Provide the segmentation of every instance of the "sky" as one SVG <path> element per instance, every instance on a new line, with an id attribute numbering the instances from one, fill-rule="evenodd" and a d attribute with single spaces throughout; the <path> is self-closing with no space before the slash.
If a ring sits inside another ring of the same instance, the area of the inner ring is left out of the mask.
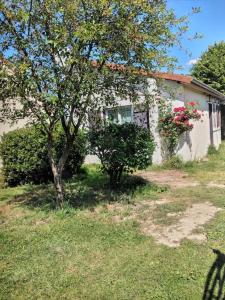
<path id="1" fill-rule="evenodd" d="M 191 52 L 190 56 L 185 50 L 181 50 L 176 48 L 170 51 L 172 55 L 178 58 L 179 64 L 182 68 L 182 70 L 176 69 L 175 72 L 178 73 L 188 74 L 191 67 L 201 55 L 205 51 L 207 50 L 208 46 L 213 44 L 219 41 L 225 41 L 225 0 L 167 0 L 167 4 L 168 8 L 173 8 L 175 11 L 177 16 L 187 15 L 192 9 L 192 7 L 201 7 L 201 12 L 190 17 L 189 32 L 186 36 L 188 37 L 194 35 L 196 32 L 204 36 L 200 39 L 196 40 L 190 40 L 187 38 L 183 39 L 182 45 L 184 49 L 186 49 Z"/>

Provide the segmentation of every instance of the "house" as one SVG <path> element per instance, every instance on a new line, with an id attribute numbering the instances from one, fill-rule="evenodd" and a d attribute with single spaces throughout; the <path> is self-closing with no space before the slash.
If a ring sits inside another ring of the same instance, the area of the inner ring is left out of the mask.
<path id="1" fill-rule="evenodd" d="M 201 121 L 194 121 L 194 126 L 193 130 L 184 134 L 180 140 L 177 150 L 177 154 L 181 156 L 186 161 L 200 159 L 204 157 L 207 153 L 210 144 L 218 148 L 222 139 L 225 139 L 225 95 L 190 76 L 181 75 L 169 73 L 158 73 L 154 76 L 161 79 L 158 81 L 150 75 L 148 79 L 149 83 L 149 88 L 154 95 L 154 90 L 158 90 L 157 95 L 159 94 L 167 101 L 171 103 L 172 107 L 184 106 L 187 102 L 194 101 L 198 103 L 198 108 L 202 113 Z M 156 143 L 156 148 L 153 157 L 153 163 L 159 164 L 163 161 L 161 138 L 158 129 L 158 123 L 159 113 L 157 105 L 153 105 L 151 109 L 147 110 L 138 105 L 133 104 L 128 100 L 120 100 L 118 106 L 114 107 L 108 107 L 102 111 L 102 117 L 117 123 L 134 122 L 151 130 Z M 0 127 L 0 137 L 7 132 L 25 126 L 26 120 L 20 120 L 16 125 L 10 126 L 10 124 L 2 123 Z M 86 157 L 86 163 L 97 163 L 99 159 L 91 154 Z M 140 94 L 140 105 L 143 99 Z"/>
<path id="2" fill-rule="evenodd" d="M 213 145 L 217 150 L 223 138 L 225 140 L 225 96 L 216 90 L 196 79 L 190 76 L 181 75 L 169 73 L 158 73 L 157 77 L 161 79 L 159 84 L 154 78 L 149 78 L 149 86 L 153 87 L 152 90 L 157 85 L 161 95 L 166 101 L 170 101 L 172 108 L 182 106 L 191 101 L 197 102 L 197 107 L 202 113 L 201 121 L 193 121 L 194 127 L 192 131 L 184 133 L 177 148 L 177 154 L 185 161 L 202 159 L 207 153 L 209 145 Z M 128 100 L 119 101 L 119 106 L 105 109 L 102 113 L 102 117 L 120 124 L 127 122 L 133 122 L 150 129 L 153 135 L 156 143 L 156 148 L 153 157 L 153 163 L 160 164 L 163 160 L 161 137 L 158 130 L 158 122 L 159 114 L 158 107 L 154 106 L 149 110 L 141 110 L 138 106 L 133 104 Z M 89 155 L 86 158 L 86 163 L 97 163 L 98 159 L 95 156 Z"/>

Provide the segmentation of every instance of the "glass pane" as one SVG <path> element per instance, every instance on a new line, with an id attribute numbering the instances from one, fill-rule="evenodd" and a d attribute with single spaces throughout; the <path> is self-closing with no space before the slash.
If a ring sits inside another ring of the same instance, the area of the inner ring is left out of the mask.
<path id="1" fill-rule="evenodd" d="M 130 106 L 128 107 L 121 107 L 119 111 L 121 116 L 121 124 L 126 123 L 130 123 L 132 121 L 131 112 L 131 108 Z"/>
<path id="2" fill-rule="evenodd" d="M 108 112 L 108 120 L 114 123 L 118 123 L 118 113 L 117 109 L 109 109 Z"/>

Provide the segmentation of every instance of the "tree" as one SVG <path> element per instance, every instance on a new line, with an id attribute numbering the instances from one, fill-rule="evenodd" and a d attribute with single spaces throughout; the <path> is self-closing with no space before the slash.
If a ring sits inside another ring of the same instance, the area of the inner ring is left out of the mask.
<path id="1" fill-rule="evenodd" d="M 97 110 L 106 105 L 115 105 L 119 98 L 129 98 L 135 101 L 138 97 L 140 86 L 147 103 L 150 99 L 147 76 L 140 76 L 138 69 L 145 69 L 146 72 L 174 65 L 174 59 L 168 56 L 167 49 L 178 43 L 180 35 L 187 30 L 187 17 L 177 18 L 172 10 L 167 9 L 165 0 L 137 0 L 133 1 L 123 0 L 12 0 L 6 1 L 0 0 L 0 57 L 3 61 L 1 70 L 2 86 L 0 94 L 2 119 L 9 118 L 14 121 L 19 118 L 29 117 L 30 122 L 41 126 L 43 133 L 47 134 L 48 140 L 48 156 L 54 178 L 56 193 L 56 205 L 62 206 L 64 199 L 64 191 L 62 179 L 62 173 L 74 140 L 89 111 Z M 54 140 L 54 132 L 58 122 L 62 124 L 65 136 L 65 144 L 59 159 L 55 157 Z M 12 99 L 19 101 L 18 106 Z"/>
<path id="2" fill-rule="evenodd" d="M 198 61 L 193 67 L 191 72 L 193 76 L 217 90 L 224 94 L 225 94 L 225 41 L 220 41 L 222 42 L 216 43 L 208 48 L 208 50 L 203 53 Z"/>

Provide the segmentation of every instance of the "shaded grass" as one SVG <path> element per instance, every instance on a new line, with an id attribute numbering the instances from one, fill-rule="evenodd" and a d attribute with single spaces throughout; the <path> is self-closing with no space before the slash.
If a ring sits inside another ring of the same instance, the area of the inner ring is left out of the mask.
<path id="1" fill-rule="evenodd" d="M 160 194 L 167 190 L 165 187 L 160 187 L 146 181 L 142 178 L 137 176 L 131 176 L 127 175 L 122 178 L 121 184 L 116 190 L 112 190 L 109 188 L 108 179 L 99 172 L 98 171 L 98 166 L 92 165 L 87 168 L 85 173 L 66 182 L 65 186 L 66 192 L 66 199 L 64 207 L 71 208 L 87 209 L 92 209 L 101 203 L 120 202 L 128 203 L 141 198 L 156 199 L 158 198 Z M 47 185 L 26 185 L 13 188 L 8 188 L 0 190 L 0 201 L 8 200 L 12 203 L 17 202 L 24 206 L 28 206 L 30 208 L 37 208 L 48 211 L 54 208 L 54 190 L 52 184 Z"/>

